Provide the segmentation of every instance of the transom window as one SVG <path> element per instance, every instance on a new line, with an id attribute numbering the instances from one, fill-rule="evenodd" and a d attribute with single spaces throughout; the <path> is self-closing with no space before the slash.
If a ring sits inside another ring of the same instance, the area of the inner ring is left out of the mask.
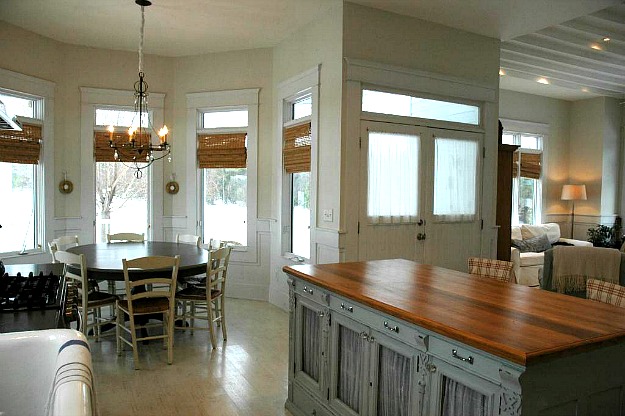
<path id="1" fill-rule="evenodd" d="M 364 89 L 362 92 L 362 110 L 367 112 L 400 116 L 411 117 L 475 125 L 480 125 L 480 106 L 423 98 L 407 95 Z"/>
<path id="2" fill-rule="evenodd" d="M 139 121 L 134 110 L 129 109 L 109 108 L 96 108 L 95 116 L 96 118 L 96 126 L 105 126 L 124 127 L 137 126 L 139 125 Z M 149 123 L 149 114 L 145 111 L 141 117 L 141 124 L 146 127 Z"/>

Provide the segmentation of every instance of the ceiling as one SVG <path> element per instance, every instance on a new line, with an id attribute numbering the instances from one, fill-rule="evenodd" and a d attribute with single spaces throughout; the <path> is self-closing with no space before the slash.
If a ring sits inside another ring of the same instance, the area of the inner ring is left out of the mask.
<path id="1" fill-rule="evenodd" d="M 501 77 L 501 88 L 569 99 L 576 99 L 600 95 L 625 97 L 625 5 L 619 0 L 350 0 L 354 3 L 411 16 L 502 40 L 501 65 L 508 75 Z M 340 0 L 153 0 L 153 5 L 145 9 L 145 53 L 176 57 L 234 50 L 272 47 L 328 10 Z M 140 9 L 132 0 L 87 1 L 83 0 L 0 0 L 0 19 L 33 32 L 66 43 L 109 49 L 136 51 L 139 43 Z M 550 85 L 537 84 L 536 77 L 549 78 Z M 601 46 L 602 50 L 589 49 L 592 42 Z M 611 38 L 610 42 L 600 41 L 606 35 Z"/>

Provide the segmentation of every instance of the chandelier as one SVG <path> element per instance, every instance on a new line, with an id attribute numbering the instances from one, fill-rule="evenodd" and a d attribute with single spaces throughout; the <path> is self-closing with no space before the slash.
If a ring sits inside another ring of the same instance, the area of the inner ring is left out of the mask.
<path id="1" fill-rule="evenodd" d="M 153 126 L 149 115 L 148 104 L 148 87 L 143 70 L 143 55 L 144 33 L 144 7 L 152 5 L 151 1 L 145 0 L 135 0 L 136 5 L 141 6 L 141 23 L 140 34 L 138 80 L 134 85 L 134 113 L 132 121 L 127 133 L 127 140 L 114 140 L 113 135 L 115 131 L 113 126 L 108 127 L 110 148 L 114 150 L 114 159 L 135 170 L 135 177 L 138 179 L 142 177 L 142 170 L 148 167 L 155 161 L 167 157 L 171 163 L 170 146 L 167 140 L 168 130 L 166 125 L 157 132 Z M 152 144 L 152 132 L 159 137 L 159 144 Z"/>

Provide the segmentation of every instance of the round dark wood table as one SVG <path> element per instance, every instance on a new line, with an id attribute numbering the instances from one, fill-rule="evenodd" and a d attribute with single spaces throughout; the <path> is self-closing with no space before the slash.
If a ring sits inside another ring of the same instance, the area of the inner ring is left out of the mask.
<path id="1" fill-rule="evenodd" d="M 209 255 L 208 251 L 191 244 L 168 242 L 147 241 L 140 243 L 101 243 L 81 245 L 67 249 L 67 251 L 77 254 L 84 254 L 86 258 L 87 268 L 90 279 L 124 281 L 122 259 L 130 259 L 149 256 L 172 256 L 180 255 L 180 265 L 177 277 L 187 277 L 205 273 Z"/>

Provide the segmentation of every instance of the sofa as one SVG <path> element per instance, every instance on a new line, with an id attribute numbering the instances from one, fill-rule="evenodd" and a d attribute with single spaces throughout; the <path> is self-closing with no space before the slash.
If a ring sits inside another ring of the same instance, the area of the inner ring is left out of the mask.
<path id="1" fill-rule="evenodd" d="M 544 264 L 544 252 L 555 245 L 592 246 L 592 243 L 585 241 L 565 238 L 561 238 L 560 229 L 558 223 L 546 223 L 546 224 L 513 226 L 511 230 L 511 260 L 517 284 L 539 287 L 539 276 Z"/>

